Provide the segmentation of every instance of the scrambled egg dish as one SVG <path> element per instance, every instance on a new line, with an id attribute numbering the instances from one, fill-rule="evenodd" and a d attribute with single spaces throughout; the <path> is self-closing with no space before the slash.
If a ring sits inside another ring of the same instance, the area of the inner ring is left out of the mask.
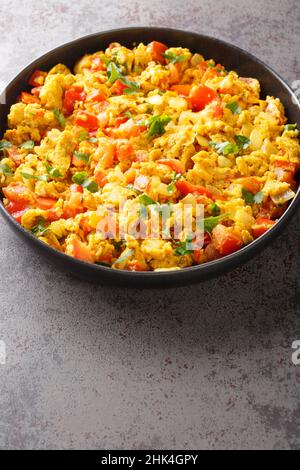
<path id="1" fill-rule="evenodd" d="M 22 92 L 17 103 L 12 106 L 8 118 L 8 127 L 0 144 L 0 185 L 6 210 L 24 227 L 53 248 L 84 261 L 134 271 L 179 269 L 207 262 L 233 253 L 263 234 L 274 225 L 295 195 L 297 173 L 300 161 L 300 149 L 296 125 L 287 123 L 282 103 L 275 97 L 260 98 L 260 84 L 255 78 L 241 77 L 234 71 L 228 71 L 221 65 L 185 48 L 168 46 L 155 41 L 147 45 L 140 44 L 132 50 L 113 42 L 106 50 L 83 56 L 71 71 L 62 63 L 47 71 L 36 70 L 29 81 L 31 92 Z M 162 205 L 169 205 L 173 211 L 188 204 L 192 209 L 198 204 L 204 205 L 204 245 L 197 249 L 190 249 L 188 233 L 183 229 L 179 240 L 172 235 L 176 221 L 170 212 L 170 237 L 135 237 L 129 233 L 122 237 L 112 230 L 129 221 L 147 226 L 147 215 Z M 118 209 L 119 197 L 126 198 L 125 212 Z M 143 210 L 129 210 L 140 205 Z"/>

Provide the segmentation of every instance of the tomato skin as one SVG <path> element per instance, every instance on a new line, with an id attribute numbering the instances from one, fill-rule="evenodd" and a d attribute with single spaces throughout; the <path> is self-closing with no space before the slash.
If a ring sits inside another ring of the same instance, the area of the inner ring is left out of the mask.
<path id="1" fill-rule="evenodd" d="M 212 236 L 213 242 L 216 248 L 222 256 L 228 255 L 238 250 L 243 246 L 243 242 L 240 236 L 233 231 L 232 227 L 226 227 L 220 224 L 213 229 Z"/>
<path id="2" fill-rule="evenodd" d="M 6 187 L 2 189 L 3 193 L 8 200 L 13 202 L 20 203 L 29 203 L 31 199 L 31 196 L 27 187 L 20 183 L 12 183 Z"/>
<path id="3" fill-rule="evenodd" d="M 83 111 L 79 112 L 75 120 L 75 125 L 83 127 L 89 130 L 95 130 L 99 128 L 99 122 L 97 116 L 94 115 L 87 112 Z"/>
<path id="4" fill-rule="evenodd" d="M 243 177 L 235 180 L 238 183 L 242 184 L 245 189 L 253 194 L 255 194 L 260 191 L 261 187 L 261 185 L 259 181 L 254 177 Z"/>
<path id="5" fill-rule="evenodd" d="M 43 85 L 46 77 L 47 76 L 47 72 L 36 70 L 31 76 L 28 83 L 30 85 L 34 87 L 39 87 Z"/>
<path id="6" fill-rule="evenodd" d="M 189 96 L 192 86 L 193 85 L 188 85 L 182 84 L 184 85 L 177 84 L 179 85 L 172 85 L 170 89 L 171 91 L 175 91 L 176 92 L 180 95 L 187 96 Z"/>
<path id="7" fill-rule="evenodd" d="M 192 107 L 194 111 L 199 111 L 203 110 L 206 106 L 207 105 L 217 97 L 217 93 L 212 89 L 206 86 L 202 85 L 203 86 L 196 86 L 192 88 L 189 97 Z"/>
<path id="8" fill-rule="evenodd" d="M 125 123 L 127 122 L 129 118 L 125 116 L 121 116 L 123 115 L 119 116 L 115 119 L 115 127 L 119 127 L 120 125 Z"/>
<path id="9" fill-rule="evenodd" d="M 186 195 L 190 193 L 201 194 L 206 196 L 211 199 L 212 194 L 210 191 L 205 188 L 206 187 L 194 185 L 186 181 L 177 180 L 176 185 L 177 189 L 184 195 Z"/>
<path id="10" fill-rule="evenodd" d="M 31 94 L 26 92 L 22 92 L 19 99 L 25 104 L 35 104 L 33 103 L 41 104 L 41 103 L 40 99 L 36 97 Z"/>
<path id="11" fill-rule="evenodd" d="M 124 90 L 129 87 L 120 81 L 122 80 L 117 79 L 114 83 L 111 88 L 111 92 L 114 94 L 120 95 L 124 94 Z"/>
<path id="12" fill-rule="evenodd" d="M 32 88 L 31 93 L 33 95 L 37 97 L 39 97 L 41 89 L 42 89 L 41 85 L 40 87 L 36 87 Z"/>
<path id="13" fill-rule="evenodd" d="M 47 210 L 53 208 L 57 201 L 56 199 L 47 197 L 37 197 L 36 202 L 36 206 L 41 209 Z"/>
<path id="14" fill-rule="evenodd" d="M 165 165 L 169 167 L 175 172 L 179 174 L 183 174 L 185 171 L 185 169 L 181 161 L 174 159 L 159 159 L 161 160 L 156 160 L 156 163 Z"/>
<path id="15" fill-rule="evenodd" d="M 101 102 L 105 100 L 106 98 L 106 94 L 103 92 L 99 90 L 95 90 L 87 95 L 86 100 L 88 102 Z"/>
<path id="16" fill-rule="evenodd" d="M 105 70 L 105 65 L 100 57 L 94 57 L 92 60 L 92 69 L 96 71 L 101 71 Z"/>
<path id="17" fill-rule="evenodd" d="M 92 263 L 93 259 L 90 250 L 86 244 L 80 241 L 76 238 L 74 238 L 73 241 L 73 253 L 74 257 L 78 259 L 83 261 Z"/>
<path id="18" fill-rule="evenodd" d="M 102 171 L 98 170 L 94 172 L 94 179 L 98 185 L 103 188 L 108 181 L 106 176 Z"/>
<path id="19" fill-rule="evenodd" d="M 86 94 L 83 87 L 78 85 L 74 85 L 65 91 L 63 103 L 63 107 L 65 111 L 69 114 L 73 113 L 76 101 L 85 101 L 86 97 Z"/>
<path id="20" fill-rule="evenodd" d="M 162 64 L 165 64 L 166 62 L 164 57 L 163 54 L 168 48 L 166 45 L 160 42 L 156 41 L 152 41 L 152 42 L 148 44 L 147 49 L 148 52 L 150 52 L 153 61 L 158 62 Z"/>
<path id="21" fill-rule="evenodd" d="M 136 260 L 132 261 L 131 260 L 128 264 L 128 269 L 131 271 L 146 271 L 148 270 L 148 266 L 144 263 Z"/>
<path id="22" fill-rule="evenodd" d="M 17 222 L 21 223 L 21 220 L 22 216 L 31 208 L 23 201 L 10 201 L 8 205 L 4 207 L 12 216 Z"/>
<path id="23" fill-rule="evenodd" d="M 129 160 L 130 160 L 134 153 L 133 147 L 131 143 L 127 140 L 126 139 L 122 140 L 116 141 L 115 146 L 115 151 L 117 160 L 121 162 L 125 162 Z"/>
<path id="24" fill-rule="evenodd" d="M 254 238 L 258 238 L 259 237 L 269 230 L 276 222 L 267 218 L 259 217 L 261 218 L 256 219 L 256 221 L 254 225 L 252 227 L 252 231 Z"/>
<path id="25" fill-rule="evenodd" d="M 81 193 L 83 193 L 83 189 L 81 185 L 75 183 L 70 186 L 70 191 L 76 193 L 76 192 Z"/>

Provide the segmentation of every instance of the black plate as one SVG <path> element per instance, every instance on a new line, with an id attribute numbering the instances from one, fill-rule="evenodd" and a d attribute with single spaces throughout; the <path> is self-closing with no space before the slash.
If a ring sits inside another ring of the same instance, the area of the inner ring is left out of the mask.
<path id="1" fill-rule="evenodd" d="M 207 58 L 212 58 L 223 65 L 228 69 L 236 70 L 241 76 L 257 78 L 260 82 L 262 90 L 262 96 L 271 95 L 280 98 L 285 107 L 289 122 L 300 124 L 300 106 L 292 99 L 295 95 L 281 77 L 258 59 L 243 50 L 218 39 L 199 34 L 173 29 L 149 27 L 135 27 L 112 30 L 84 37 L 61 46 L 44 55 L 29 65 L 9 84 L 0 97 L 0 103 L 7 103 L 0 105 L 0 136 L 5 131 L 8 111 L 22 90 L 29 90 L 28 80 L 32 73 L 36 69 L 48 70 L 57 63 L 63 63 L 72 68 L 77 59 L 87 53 L 91 53 L 105 48 L 112 42 L 118 42 L 129 47 L 140 42 L 146 43 L 157 40 L 171 46 L 182 46 L 203 54 Z M 45 244 L 23 228 L 8 214 L 1 202 L 0 207 L 1 213 L 16 233 L 24 238 L 34 249 L 38 249 L 51 261 L 80 277 L 93 281 L 106 282 L 116 285 L 124 285 L 134 287 L 162 287 L 180 285 L 196 282 L 220 275 L 255 256 L 276 236 L 280 234 L 300 204 L 300 189 L 298 188 L 297 194 L 284 214 L 271 230 L 247 246 L 237 252 L 223 258 L 205 264 L 184 269 L 179 271 L 161 272 L 132 272 L 117 270 L 83 262 L 61 253 Z"/>

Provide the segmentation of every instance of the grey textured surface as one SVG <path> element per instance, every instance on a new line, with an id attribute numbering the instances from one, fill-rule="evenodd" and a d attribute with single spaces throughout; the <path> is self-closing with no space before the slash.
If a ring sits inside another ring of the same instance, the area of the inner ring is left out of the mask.
<path id="1" fill-rule="evenodd" d="M 55 270 L 14 236 L 1 218 L 0 223 L 1 300 L 0 319 L 0 340 L 6 341 L 7 363 L 0 366 L 0 448 L 159 448 L 244 448 L 300 448 L 300 405 L 299 392 L 300 368 L 291 363 L 291 342 L 300 338 L 299 301 L 299 237 L 300 219 L 298 215 L 281 238 L 256 259 L 230 274 L 206 283 L 186 288 L 150 291 L 124 290 L 92 286 Z M 290 82 L 300 77 L 299 52 L 300 3 L 296 0 L 274 1 L 176 0 L 128 1 L 32 1 L 0 1 L 1 66 L 0 80 L 7 81 L 30 60 L 57 45 L 90 32 L 127 25 L 164 25 L 208 33 L 242 46 L 272 66 Z"/>

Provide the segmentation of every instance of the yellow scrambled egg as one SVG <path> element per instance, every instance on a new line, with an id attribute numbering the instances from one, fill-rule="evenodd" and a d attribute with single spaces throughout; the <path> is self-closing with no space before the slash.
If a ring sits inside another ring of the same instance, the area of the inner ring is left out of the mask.
<path id="1" fill-rule="evenodd" d="M 29 81 L 30 91 L 21 94 L 18 102 L 11 107 L 8 119 L 8 127 L 0 143 L 0 183 L 6 208 L 18 222 L 44 242 L 69 255 L 85 261 L 128 270 L 157 270 L 180 269 L 228 255 L 253 241 L 273 226 L 295 196 L 297 173 L 300 161 L 300 149 L 296 125 L 287 123 L 282 103 L 275 97 L 260 98 L 260 83 L 255 78 L 241 77 L 234 71 L 226 71 L 222 65 L 184 48 L 172 47 L 154 41 L 148 45 L 140 44 L 132 50 L 114 42 L 104 51 L 85 55 L 71 71 L 61 63 L 48 71 L 35 71 Z M 191 235 L 183 228 L 177 239 L 174 235 L 177 221 L 175 214 L 178 209 L 189 206 L 192 220 L 200 203 L 203 207 L 204 243 L 198 248 L 190 249 Z M 157 219 L 155 236 L 149 236 L 149 216 L 162 207 L 168 208 L 169 234 L 163 237 L 162 222 Z M 125 201 L 121 211 L 120 199 Z"/>

